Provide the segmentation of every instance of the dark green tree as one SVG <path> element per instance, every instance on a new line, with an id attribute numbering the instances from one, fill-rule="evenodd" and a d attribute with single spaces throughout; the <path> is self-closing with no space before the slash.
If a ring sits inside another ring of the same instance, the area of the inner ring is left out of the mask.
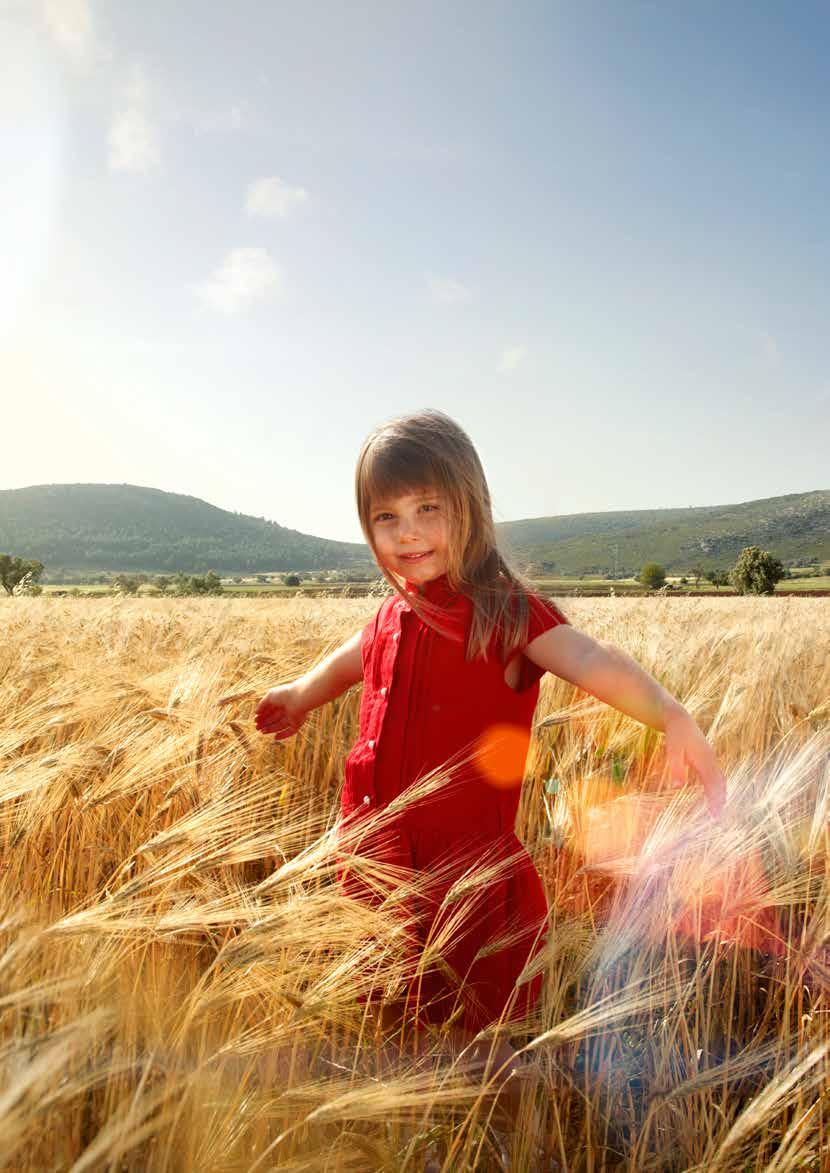
<path id="1" fill-rule="evenodd" d="M 138 576 L 130 576 L 123 574 L 119 574 L 113 577 L 113 584 L 119 593 L 133 596 L 137 595 L 141 584 Z"/>
<path id="2" fill-rule="evenodd" d="M 213 570 L 209 570 L 206 575 L 200 577 L 194 576 L 193 581 L 196 593 L 202 593 L 212 595 L 218 595 L 223 593 L 224 589 L 220 578 Z"/>
<path id="3" fill-rule="evenodd" d="M 730 575 L 731 580 L 739 594 L 770 595 L 774 593 L 776 583 L 784 577 L 784 569 L 782 563 L 769 552 L 757 546 L 753 546 L 742 549 L 737 562 Z"/>
<path id="4" fill-rule="evenodd" d="M 294 587 L 298 587 L 302 584 L 298 574 L 287 574 L 283 576 L 283 581 L 285 586 Z"/>
<path id="5" fill-rule="evenodd" d="M 0 582 L 8 595 L 13 595 L 15 589 L 28 575 L 28 582 L 35 583 L 43 572 L 45 566 L 37 560 L 27 560 L 19 557 L 6 554 L 0 554 Z"/>
<path id="6" fill-rule="evenodd" d="M 650 590 L 659 589 L 665 584 L 666 576 L 665 568 L 661 565 L 654 562 L 648 562 L 642 567 L 639 576 L 639 581 Z"/>
<path id="7" fill-rule="evenodd" d="M 174 581 L 174 593 L 178 595 L 218 595 L 224 592 L 221 580 L 217 574 L 212 570 L 203 575 L 186 576 L 179 573 Z"/>

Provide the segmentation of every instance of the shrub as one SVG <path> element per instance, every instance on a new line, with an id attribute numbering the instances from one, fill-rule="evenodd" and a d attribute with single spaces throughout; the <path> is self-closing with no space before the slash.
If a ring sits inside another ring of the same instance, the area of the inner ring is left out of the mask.
<path id="1" fill-rule="evenodd" d="M 666 572 L 663 566 L 654 562 L 649 562 L 642 567 L 639 576 L 639 580 L 643 585 L 652 590 L 659 589 L 664 586 L 666 577 Z"/>
<path id="2" fill-rule="evenodd" d="M 43 573 L 44 565 L 36 560 L 28 560 L 5 554 L 0 554 L 0 583 L 8 595 L 31 593 L 26 589 L 36 583 Z M 19 585 L 21 590 L 15 591 Z"/>
<path id="3" fill-rule="evenodd" d="M 739 594 L 770 595 L 774 593 L 775 585 L 785 575 L 782 563 L 769 552 L 761 550 L 758 546 L 743 548 L 730 576 L 732 582 Z"/>
<path id="4" fill-rule="evenodd" d="M 121 594 L 133 596 L 137 594 L 141 585 L 138 577 L 128 576 L 124 574 L 119 574 L 113 578 L 113 584 L 117 592 Z"/>
<path id="5" fill-rule="evenodd" d="M 176 596 L 203 595 L 217 595 L 225 593 L 220 579 L 214 571 L 209 571 L 205 576 L 187 576 L 181 573 L 177 574 L 173 582 L 173 592 Z"/>

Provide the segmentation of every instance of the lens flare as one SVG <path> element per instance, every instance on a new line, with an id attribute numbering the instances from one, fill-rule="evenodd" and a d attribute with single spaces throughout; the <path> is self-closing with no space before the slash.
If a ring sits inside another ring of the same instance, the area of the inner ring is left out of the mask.
<path id="1" fill-rule="evenodd" d="M 523 778 L 530 741 L 530 732 L 521 727 L 509 724 L 498 723 L 488 727 L 481 735 L 476 746 L 476 765 L 490 785 L 500 788 L 520 787 Z"/>

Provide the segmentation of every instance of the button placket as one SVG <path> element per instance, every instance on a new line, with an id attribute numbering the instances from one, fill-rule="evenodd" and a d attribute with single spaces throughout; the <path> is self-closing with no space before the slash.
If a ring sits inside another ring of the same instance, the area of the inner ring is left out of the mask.
<path id="1" fill-rule="evenodd" d="M 364 761 L 366 783 L 370 790 L 362 798 L 363 805 L 367 807 L 371 805 L 373 800 L 377 803 L 379 799 L 376 777 L 377 765 L 376 749 L 382 733 L 386 713 L 388 709 L 388 697 L 395 665 L 400 649 L 400 629 L 393 633 L 392 642 L 378 640 L 375 646 L 375 664 L 371 679 L 378 682 L 388 680 L 390 684 L 383 684 L 375 690 L 370 728 L 373 735 L 366 740 L 365 745 L 367 752 Z M 408 610 L 404 604 L 400 603 L 387 615 L 386 624 L 381 623 L 380 631 L 385 626 L 394 624 L 400 628 L 402 616 L 399 612 Z"/>

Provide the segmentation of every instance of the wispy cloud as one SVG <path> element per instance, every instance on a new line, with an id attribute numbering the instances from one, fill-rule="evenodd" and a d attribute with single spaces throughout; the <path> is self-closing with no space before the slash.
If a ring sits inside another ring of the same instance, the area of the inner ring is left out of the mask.
<path id="1" fill-rule="evenodd" d="M 502 349 L 498 366 L 499 373 L 508 373 L 514 371 L 525 359 L 527 355 L 527 349 L 523 344 Z"/>
<path id="2" fill-rule="evenodd" d="M 434 302 L 447 305 L 460 304 L 468 301 L 471 295 L 467 287 L 455 279 L 427 274 L 427 281 L 430 293 Z"/>
<path id="3" fill-rule="evenodd" d="M 88 0 L 43 0 L 42 9 L 43 20 L 48 34 L 59 50 L 75 64 L 82 67 L 88 66 L 101 54 L 102 50 L 97 38 L 91 6 Z"/>
<path id="4" fill-rule="evenodd" d="M 258 178 L 249 185 L 246 200 L 246 210 L 248 215 L 270 218 L 285 218 L 307 204 L 309 197 L 307 190 L 301 187 L 293 187 L 283 182 L 278 176 Z"/>
<path id="5" fill-rule="evenodd" d="M 125 88 L 123 103 L 113 117 L 108 135 L 109 155 L 109 166 L 113 170 L 142 173 L 158 169 L 161 165 L 161 152 L 160 139 L 157 126 L 151 115 L 150 90 L 145 74 L 140 68 L 135 67 Z"/>
<path id="6" fill-rule="evenodd" d="M 232 315 L 246 309 L 254 303 L 281 291 L 283 283 L 281 272 L 265 248 L 236 248 L 230 250 L 209 280 L 194 287 L 196 294 L 205 304 L 225 314 Z"/>

